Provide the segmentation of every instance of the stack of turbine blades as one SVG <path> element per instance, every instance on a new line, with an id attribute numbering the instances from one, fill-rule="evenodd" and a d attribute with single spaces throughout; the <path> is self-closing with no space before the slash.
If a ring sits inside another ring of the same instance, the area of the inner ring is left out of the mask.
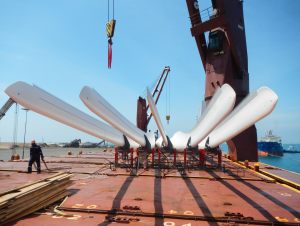
<path id="1" fill-rule="evenodd" d="M 188 146 L 193 147 L 197 147 L 198 143 L 208 135 L 233 109 L 235 103 L 236 95 L 232 87 L 225 83 L 221 88 L 217 89 L 211 100 L 206 108 L 195 126 L 190 132 L 186 133 L 179 131 L 172 136 L 171 140 L 175 148 L 179 150 L 182 150 Z M 188 145 L 188 141 L 190 142 Z"/>
<path id="2" fill-rule="evenodd" d="M 10 98 L 24 107 L 47 117 L 84 132 L 96 137 L 110 142 L 118 146 L 124 146 L 125 144 L 124 137 L 122 133 L 116 129 L 111 127 L 104 123 L 88 115 L 67 103 L 63 101 L 43 90 L 35 86 L 30 85 L 23 82 L 16 82 L 8 87 L 5 91 Z M 138 145 L 134 142 L 130 142 L 130 147 L 135 147 Z"/>
<path id="3" fill-rule="evenodd" d="M 267 87 L 262 87 L 248 95 L 221 123 L 205 138 L 204 138 L 197 147 L 201 149 L 205 148 L 205 144 L 208 137 L 209 137 L 209 147 L 216 147 L 224 142 L 229 140 L 242 132 L 257 122 L 271 113 L 275 107 L 278 100 L 278 97 L 274 91 Z"/>
<path id="4" fill-rule="evenodd" d="M 217 127 L 220 122 L 231 112 L 234 107 L 236 98 L 236 94 L 232 87 L 227 84 L 223 84 L 215 93 L 210 101 L 208 105 L 203 112 L 197 124 L 190 133 L 191 135 L 191 140 L 190 147 L 196 147 L 213 129 Z"/>
<path id="5" fill-rule="evenodd" d="M 197 147 L 201 149 L 205 148 L 205 144 L 209 136 L 209 147 L 215 147 L 228 140 L 236 136 L 272 112 L 275 107 L 279 97 L 268 87 L 262 87 L 248 95 L 233 111 L 236 95 L 233 89 L 227 84 L 225 84 L 217 90 L 195 126 L 190 132 L 186 133 L 179 131 L 174 134 L 171 139 L 167 137 L 154 102 L 148 88 L 147 93 L 148 103 L 158 128 L 162 136 L 155 142 L 154 134 L 146 133 L 138 128 L 119 112 L 98 93 L 92 88 L 85 86 L 80 93 L 80 97 L 84 104 L 93 112 L 112 126 L 110 126 L 88 115 L 36 86 L 32 86 L 23 82 L 16 82 L 8 87 L 5 91 L 12 100 L 31 110 L 69 126 L 94 136 L 108 141 L 120 147 L 124 147 L 129 141 L 129 147 L 136 148 L 140 146 L 148 148 L 161 147 L 163 142 L 165 146 L 174 148 L 181 151 L 188 147 Z"/>
<path id="6" fill-rule="evenodd" d="M 151 148 L 155 148 L 155 139 L 153 134 L 146 133 L 138 128 L 125 117 L 109 103 L 98 93 L 93 89 L 87 86 L 86 86 L 81 90 L 80 97 L 83 102 L 88 108 L 90 110 L 112 126 L 117 129 L 130 138 L 139 144 L 143 147 L 146 147 L 148 140 Z"/>
<path id="7" fill-rule="evenodd" d="M 217 90 L 212 99 L 194 128 L 190 132 L 186 133 L 179 131 L 174 134 L 171 139 L 172 147 L 180 151 L 184 150 L 187 146 L 189 141 L 191 147 L 197 147 L 198 143 L 204 138 L 230 113 L 234 106 L 235 102 L 236 95 L 233 89 L 228 84 L 224 84 L 222 87 Z M 155 105 L 151 101 L 151 97 L 148 92 L 147 97 L 150 108 L 161 134 L 163 134 L 164 130 L 161 123 L 158 119 L 160 119 L 158 112 Z M 165 143 L 163 136 L 157 143 L 159 146 L 162 139 Z"/>
<path id="8" fill-rule="evenodd" d="M 70 181 L 71 174 L 67 173 L 58 173 L 47 178 L 18 188 L 13 189 L 4 193 L 0 194 L 0 225 L 6 225 L 10 222 L 14 221 L 22 217 L 32 213 L 40 209 L 50 205 L 55 202 L 69 195 L 67 189 L 72 183 L 71 179 Z"/>

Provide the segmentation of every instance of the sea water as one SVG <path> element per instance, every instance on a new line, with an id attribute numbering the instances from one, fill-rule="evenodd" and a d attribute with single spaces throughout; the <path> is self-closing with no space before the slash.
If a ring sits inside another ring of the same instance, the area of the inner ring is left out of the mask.
<path id="1" fill-rule="evenodd" d="M 280 157 L 271 156 L 263 157 L 259 157 L 259 161 L 267 164 L 281 168 L 299 173 L 300 173 L 300 153 L 284 153 L 284 156 Z M 300 144 L 283 144 L 283 148 L 286 150 L 290 147 L 288 146 L 292 146 L 296 149 L 294 150 L 300 151 Z M 222 152 L 223 150 L 226 154 L 228 150 L 228 148 L 226 144 L 222 144 L 221 146 Z"/>
<path id="2" fill-rule="evenodd" d="M 284 153 L 284 156 L 280 157 L 271 156 L 263 157 L 259 157 L 259 161 L 274 166 L 292 171 L 299 173 L 300 173 L 300 153 Z M 291 146 L 295 147 L 295 150 L 300 151 L 300 144 L 283 144 L 283 147 L 286 151 L 290 145 Z"/>

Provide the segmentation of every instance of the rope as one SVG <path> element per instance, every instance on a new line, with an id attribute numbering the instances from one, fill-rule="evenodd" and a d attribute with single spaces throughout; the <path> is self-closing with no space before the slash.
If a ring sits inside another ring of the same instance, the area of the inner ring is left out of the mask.
<path id="1" fill-rule="evenodd" d="M 166 117 L 168 114 L 168 83 L 166 86 Z"/>
<path id="2" fill-rule="evenodd" d="M 18 118 L 19 106 L 16 102 L 15 109 L 15 113 L 14 124 L 13 139 L 13 143 L 12 154 L 16 154 L 16 150 L 15 149 L 17 144 L 17 140 L 18 124 Z"/>
<path id="3" fill-rule="evenodd" d="M 108 12 L 107 16 L 108 14 L 107 22 L 109 22 L 109 15 L 110 11 L 109 8 L 110 10 L 109 1 L 111 0 L 108 0 Z"/>
<path id="4" fill-rule="evenodd" d="M 171 98 L 170 100 L 171 91 L 171 87 L 170 76 L 166 79 L 168 79 L 166 86 L 166 119 L 169 125 L 169 119 L 168 119 L 170 116 L 170 106 Z"/>
<path id="5" fill-rule="evenodd" d="M 169 101 L 168 99 L 169 103 L 169 110 L 168 108 L 169 112 L 168 112 L 170 116 L 170 111 L 171 107 L 170 109 L 171 105 L 171 96 L 170 98 L 171 94 L 171 84 L 170 75 L 168 78 L 169 82 L 168 80 L 169 84 Z"/>
<path id="6" fill-rule="evenodd" d="M 113 21 L 115 18 L 115 0 L 113 0 Z"/>
<path id="7" fill-rule="evenodd" d="M 111 20 L 110 19 L 110 0 L 108 0 L 108 16 L 107 21 Z M 112 12 L 113 16 L 112 14 L 112 19 L 114 19 L 114 0 L 113 1 Z"/>

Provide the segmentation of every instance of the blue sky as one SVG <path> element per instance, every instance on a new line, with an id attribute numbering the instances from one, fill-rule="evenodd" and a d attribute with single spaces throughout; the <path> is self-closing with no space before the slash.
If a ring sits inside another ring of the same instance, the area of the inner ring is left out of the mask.
<path id="1" fill-rule="evenodd" d="M 163 0 L 139 0 L 115 1 L 115 17 L 117 22 L 114 40 L 112 70 L 107 70 L 107 42 L 105 28 L 107 17 L 107 1 L 91 0 L 30 0 L 24 1 L 0 0 L 0 105 L 4 104 L 7 99 L 4 89 L 12 83 L 19 80 L 35 84 L 89 114 L 94 115 L 87 110 L 78 97 L 81 89 L 85 85 L 92 86 L 113 105 L 134 123 L 136 118 L 136 101 L 138 96 L 145 94 L 145 87 L 152 84 L 166 65 L 170 66 L 171 119 L 169 125 L 163 120 L 168 133 L 172 134 L 178 130 L 186 131 L 192 128 L 200 111 L 204 93 L 205 75 L 195 42 L 190 33 L 190 23 L 185 1 Z M 299 15 L 300 1 L 288 0 L 274 1 L 244 0 L 245 27 L 247 39 L 250 81 L 250 91 L 267 85 L 279 95 L 279 101 L 273 113 L 257 124 L 258 137 L 263 136 L 266 130 L 273 129 L 274 133 L 281 136 L 284 143 L 300 143 L 300 95 L 298 89 L 300 82 L 298 69 L 300 46 Z M 85 141 L 96 141 L 97 139 L 32 112 L 28 113 L 27 141 L 34 139 L 40 142 L 61 142 L 79 138 Z M 11 141 L 13 136 L 14 109 L 10 109 L 6 116 L 0 122 L 0 141 Z M 25 112 L 21 110 L 19 114 L 18 141 L 23 142 Z M 164 92 L 157 107 L 164 119 L 166 114 L 166 96 Z M 210 1 L 199 0 L 201 10 L 210 6 Z M 152 121 L 149 129 L 155 129 Z"/>

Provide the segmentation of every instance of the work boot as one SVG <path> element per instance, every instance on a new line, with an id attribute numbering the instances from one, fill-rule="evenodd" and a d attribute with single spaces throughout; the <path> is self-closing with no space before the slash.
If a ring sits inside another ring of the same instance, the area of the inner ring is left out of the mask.
<path id="1" fill-rule="evenodd" d="M 28 169 L 27 173 L 32 173 L 32 168 L 30 167 L 28 167 Z"/>

